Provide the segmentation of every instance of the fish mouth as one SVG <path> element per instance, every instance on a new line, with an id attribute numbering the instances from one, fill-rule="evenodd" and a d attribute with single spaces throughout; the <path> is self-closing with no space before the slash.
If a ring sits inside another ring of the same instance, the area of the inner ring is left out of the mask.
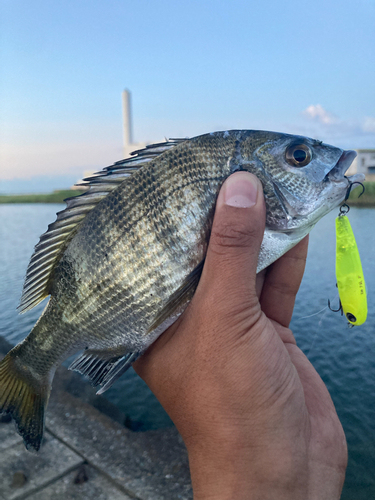
<path id="1" fill-rule="evenodd" d="M 349 195 L 351 184 L 358 183 L 362 183 L 365 179 L 365 175 L 361 173 L 357 173 L 350 176 L 345 176 L 346 172 L 358 154 L 354 151 L 343 151 L 343 152 L 336 164 L 328 174 L 326 179 L 330 182 L 333 191 L 330 197 L 332 203 L 331 209 L 337 206 L 337 202 L 341 203 L 347 199 L 345 198 Z"/>
<path id="2" fill-rule="evenodd" d="M 348 169 L 357 155 L 356 151 L 348 150 L 349 151 L 344 151 L 336 164 L 333 168 L 328 175 L 330 181 L 337 182 L 341 182 L 345 179 L 350 179 L 359 175 L 364 177 L 363 174 L 356 174 L 349 177 L 345 177 L 345 173 Z"/>
<path id="3" fill-rule="evenodd" d="M 280 186 L 273 182 L 275 193 L 285 214 L 284 224 L 282 228 L 279 222 L 278 227 L 271 226 L 267 227 L 278 232 L 289 233 L 290 231 L 294 232 L 302 227 L 301 220 L 308 229 L 305 234 L 309 232 L 319 219 L 343 202 L 350 186 L 354 183 L 362 183 L 365 179 L 365 175 L 360 173 L 349 176 L 344 176 L 357 155 L 356 151 L 349 150 L 347 151 L 340 150 L 343 152 L 334 166 L 325 176 L 323 180 L 323 189 L 320 193 L 320 197 L 326 198 L 323 202 L 319 197 L 305 209 L 302 201 L 299 207 L 289 201 L 291 197 L 287 191 Z M 292 218 L 294 222 L 299 221 L 298 224 L 292 225 L 289 223 Z"/>
<path id="4" fill-rule="evenodd" d="M 365 174 L 361 173 L 356 173 L 351 176 L 345 177 L 349 182 L 350 184 L 357 183 L 363 183 L 361 182 L 365 181 Z"/>

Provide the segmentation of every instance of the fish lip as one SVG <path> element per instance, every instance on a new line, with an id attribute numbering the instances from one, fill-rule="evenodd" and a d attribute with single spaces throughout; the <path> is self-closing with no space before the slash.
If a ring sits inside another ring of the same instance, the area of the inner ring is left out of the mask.
<path id="1" fill-rule="evenodd" d="M 345 180 L 346 178 L 351 184 L 354 183 L 360 182 L 361 184 L 364 180 L 365 182 L 365 174 L 361 173 L 357 173 L 350 176 L 345 176 Z"/>
<path id="2" fill-rule="evenodd" d="M 357 155 L 356 151 L 348 150 L 343 152 L 335 166 L 331 170 L 328 175 L 329 180 L 335 182 L 341 182 L 344 180 L 349 178 L 345 177 L 345 173 L 348 169 Z"/>

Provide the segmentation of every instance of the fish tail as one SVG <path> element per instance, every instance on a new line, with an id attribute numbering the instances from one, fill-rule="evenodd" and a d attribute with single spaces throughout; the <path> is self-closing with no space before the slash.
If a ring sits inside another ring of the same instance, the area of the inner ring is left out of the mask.
<path id="1" fill-rule="evenodd" d="M 18 431 L 23 438 L 26 448 L 38 451 L 40 447 L 43 435 L 44 421 L 44 412 L 48 401 L 51 386 L 47 375 L 47 380 L 43 381 L 22 363 L 22 356 L 19 355 L 19 346 L 16 347 L 10 351 L 0 363 L 0 412 L 10 413 L 14 420 Z"/>

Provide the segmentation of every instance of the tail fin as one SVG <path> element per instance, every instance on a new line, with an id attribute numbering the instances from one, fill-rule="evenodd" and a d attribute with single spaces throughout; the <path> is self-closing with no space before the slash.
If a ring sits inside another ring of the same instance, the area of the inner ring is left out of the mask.
<path id="1" fill-rule="evenodd" d="M 15 421 L 17 429 L 23 438 L 26 448 L 38 451 L 40 447 L 43 435 L 44 421 L 44 410 L 49 398 L 50 388 L 50 383 L 43 384 L 32 375 L 31 371 L 21 365 L 19 356 L 17 358 L 17 347 L 11 350 L 0 363 L 0 412 L 10 413 Z"/>

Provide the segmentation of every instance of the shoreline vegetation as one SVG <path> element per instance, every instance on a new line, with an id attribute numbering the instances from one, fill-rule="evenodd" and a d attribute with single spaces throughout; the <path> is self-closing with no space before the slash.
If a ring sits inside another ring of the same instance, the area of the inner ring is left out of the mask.
<path id="1" fill-rule="evenodd" d="M 85 192 L 84 190 L 56 190 L 51 193 L 45 194 L 26 194 L 8 195 L 0 194 L 0 204 L 33 203 L 63 203 L 65 199 L 72 197 L 77 196 Z"/>
<path id="2" fill-rule="evenodd" d="M 0 195 L 0 204 L 32 203 L 63 203 L 64 199 L 80 195 L 86 191 L 74 190 L 57 190 L 48 194 L 38 194 Z M 375 181 L 364 181 L 365 191 L 363 195 L 359 198 L 358 197 L 362 189 L 360 186 L 353 188 L 349 198 L 349 202 L 351 206 L 362 207 L 375 207 Z"/>
<path id="3" fill-rule="evenodd" d="M 363 207 L 375 207 L 375 181 L 364 181 L 363 183 L 365 190 L 363 194 L 359 197 L 363 188 L 360 186 L 353 187 L 349 197 L 348 202 L 350 206 Z"/>

